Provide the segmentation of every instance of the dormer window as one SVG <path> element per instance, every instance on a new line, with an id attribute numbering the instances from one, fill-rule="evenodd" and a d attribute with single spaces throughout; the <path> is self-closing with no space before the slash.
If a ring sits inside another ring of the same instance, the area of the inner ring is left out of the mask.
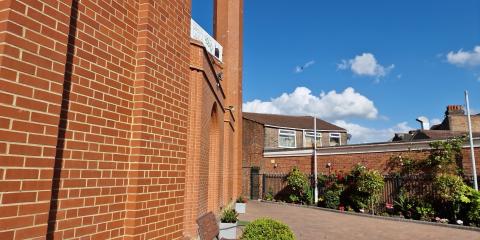
<path id="1" fill-rule="evenodd" d="M 279 129 L 278 146 L 282 148 L 295 148 L 296 146 L 296 135 L 294 130 L 291 130 Z"/>

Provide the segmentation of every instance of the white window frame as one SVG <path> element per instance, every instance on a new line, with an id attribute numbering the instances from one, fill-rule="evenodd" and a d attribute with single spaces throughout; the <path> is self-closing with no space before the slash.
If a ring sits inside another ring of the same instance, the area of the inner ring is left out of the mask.
<path id="1" fill-rule="evenodd" d="M 329 133 L 329 145 L 331 146 L 335 146 L 337 145 L 332 145 L 332 144 L 330 140 L 333 138 L 338 138 L 339 140 L 339 145 L 343 145 L 341 143 L 341 133 Z"/>
<path id="2" fill-rule="evenodd" d="M 304 130 L 303 139 L 303 143 L 304 147 L 308 147 L 306 145 L 306 141 L 307 135 L 309 135 L 308 137 L 313 137 L 314 133 L 314 131 L 312 131 Z M 322 133 L 317 131 L 317 138 L 319 138 L 320 145 L 318 144 L 317 143 L 317 148 L 322 146 Z"/>
<path id="3" fill-rule="evenodd" d="M 285 129 L 279 129 L 278 132 L 278 147 L 281 148 L 296 148 L 297 144 L 296 139 L 296 132 L 295 130 Z M 288 136 L 293 136 L 294 138 L 294 146 L 282 146 L 281 143 L 280 139 L 281 135 Z"/>

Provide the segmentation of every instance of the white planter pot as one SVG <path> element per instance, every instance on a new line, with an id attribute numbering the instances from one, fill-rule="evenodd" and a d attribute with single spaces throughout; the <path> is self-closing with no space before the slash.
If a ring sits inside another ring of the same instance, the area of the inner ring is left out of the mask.
<path id="1" fill-rule="evenodd" d="M 219 239 L 225 238 L 228 239 L 236 239 L 237 237 L 236 233 L 237 227 L 237 223 L 220 223 L 219 228 L 220 230 L 219 235 Z"/>
<path id="2" fill-rule="evenodd" d="M 235 211 L 238 213 L 242 213 L 242 214 L 246 213 L 246 203 L 236 203 L 235 206 Z"/>

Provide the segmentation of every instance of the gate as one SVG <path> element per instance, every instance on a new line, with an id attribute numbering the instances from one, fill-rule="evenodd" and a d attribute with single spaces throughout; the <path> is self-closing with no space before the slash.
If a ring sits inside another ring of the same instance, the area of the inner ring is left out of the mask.
<path id="1" fill-rule="evenodd" d="M 254 168 L 252 167 L 250 171 L 250 199 L 260 199 L 260 179 L 261 175 L 259 174 L 259 170 L 258 168 Z"/>

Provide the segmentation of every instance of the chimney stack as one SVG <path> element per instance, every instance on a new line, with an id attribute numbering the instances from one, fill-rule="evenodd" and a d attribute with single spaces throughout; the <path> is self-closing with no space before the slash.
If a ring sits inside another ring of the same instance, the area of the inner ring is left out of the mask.
<path id="1" fill-rule="evenodd" d="M 446 116 L 457 115 L 465 115 L 465 112 L 462 105 L 448 105 L 445 114 Z"/>

